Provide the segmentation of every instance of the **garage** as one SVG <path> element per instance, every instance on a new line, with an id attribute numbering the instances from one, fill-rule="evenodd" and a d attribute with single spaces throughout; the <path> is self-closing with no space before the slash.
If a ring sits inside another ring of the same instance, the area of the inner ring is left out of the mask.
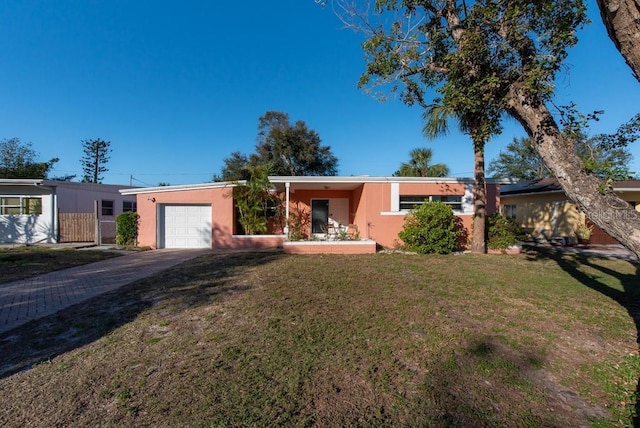
<path id="1" fill-rule="evenodd" d="M 212 248 L 212 209 L 211 205 L 160 205 L 158 216 L 158 248 Z"/>

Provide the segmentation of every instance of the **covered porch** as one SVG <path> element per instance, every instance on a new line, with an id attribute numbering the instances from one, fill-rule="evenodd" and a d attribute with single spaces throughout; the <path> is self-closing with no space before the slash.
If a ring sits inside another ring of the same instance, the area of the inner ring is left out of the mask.
<path id="1" fill-rule="evenodd" d="M 277 192 L 284 196 L 285 206 L 285 226 L 283 232 L 285 236 L 283 247 L 285 252 L 295 254 L 328 253 L 353 254 L 366 253 L 376 253 L 376 242 L 369 238 L 365 217 L 360 211 L 364 185 L 363 180 L 353 177 L 269 177 Z"/>

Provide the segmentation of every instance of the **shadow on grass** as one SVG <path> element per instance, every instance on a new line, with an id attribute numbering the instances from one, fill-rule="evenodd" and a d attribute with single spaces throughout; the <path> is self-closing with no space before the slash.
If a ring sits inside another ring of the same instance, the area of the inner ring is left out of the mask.
<path id="1" fill-rule="evenodd" d="M 145 279 L 129 284 L 118 289 L 62 310 L 55 314 L 32 321 L 17 328 L 0 334 L 0 378 L 4 378 L 50 360 L 57 356 L 98 340 L 130 322 L 150 308 L 163 304 L 169 310 L 177 312 L 186 309 L 210 304 L 226 296 L 245 291 L 251 288 L 250 284 L 237 281 L 237 277 L 252 267 L 268 263 L 282 256 L 280 252 L 243 252 L 239 253 L 210 253 L 189 261 Z"/>
<path id="2" fill-rule="evenodd" d="M 535 381 L 536 373 L 536 361 L 526 361 L 524 355 L 519 355 L 493 337 L 480 334 L 465 347 L 434 368 L 426 382 L 426 388 L 433 400 L 431 412 L 435 417 L 429 426 L 464 427 L 492 427 L 505 426 L 542 427 L 577 426 L 583 421 L 583 414 L 565 420 L 560 404 L 562 401 L 554 391 L 541 392 L 539 382 Z"/>
<path id="3" fill-rule="evenodd" d="M 530 259 L 551 258 L 567 273 L 584 285 L 608 297 L 623 307 L 634 322 L 636 330 L 636 343 L 640 344 L 640 264 L 631 262 L 635 268 L 635 273 L 627 274 L 618 272 L 593 262 L 597 256 L 574 253 L 567 253 L 561 249 L 537 247 L 527 254 Z M 580 266 L 587 266 L 618 280 L 622 286 L 622 290 L 618 290 L 601 281 L 595 276 L 590 275 L 580 270 Z M 640 377 L 636 383 L 634 427 L 640 427 Z"/>
<path id="4" fill-rule="evenodd" d="M 10 249 L 0 249 L 0 284 L 28 278 L 55 271 L 122 256 L 120 254 L 108 251 L 88 250 L 81 251 L 73 249 L 52 249 L 40 247 L 18 247 Z"/>

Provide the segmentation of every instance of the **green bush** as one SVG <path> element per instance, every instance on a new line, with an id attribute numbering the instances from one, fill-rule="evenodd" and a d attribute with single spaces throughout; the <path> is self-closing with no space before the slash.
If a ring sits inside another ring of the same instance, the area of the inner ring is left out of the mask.
<path id="1" fill-rule="evenodd" d="M 451 207 L 441 202 L 426 202 L 418 207 L 413 209 L 405 219 L 403 230 L 398 234 L 399 238 L 404 242 L 404 247 L 408 250 L 423 254 L 429 253 L 448 254 L 455 250 L 458 245 L 458 239 L 461 232 L 460 221 L 455 215 Z"/>
<path id="2" fill-rule="evenodd" d="M 133 212 L 124 212 L 116 217 L 116 243 L 118 246 L 131 247 L 136 246 L 137 242 L 139 217 L 137 213 Z"/>
<path id="3" fill-rule="evenodd" d="M 487 216 L 487 218 L 488 247 L 494 249 L 505 249 L 519 243 L 525 238 L 525 234 L 518 224 L 498 213 L 497 213 Z"/>

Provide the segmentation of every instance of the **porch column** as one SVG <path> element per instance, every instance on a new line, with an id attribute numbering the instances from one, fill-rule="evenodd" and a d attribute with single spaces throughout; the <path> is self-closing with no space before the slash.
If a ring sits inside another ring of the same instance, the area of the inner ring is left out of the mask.
<path id="1" fill-rule="evenodd" d="M 286 202 L 286 206 L 285 217 L 286 221 L 284 229 L 284 231 L 287 241 L 289 238 L 289 216 L 290 194 L 290 182 L 286 182 L 285 185 Z"/>

